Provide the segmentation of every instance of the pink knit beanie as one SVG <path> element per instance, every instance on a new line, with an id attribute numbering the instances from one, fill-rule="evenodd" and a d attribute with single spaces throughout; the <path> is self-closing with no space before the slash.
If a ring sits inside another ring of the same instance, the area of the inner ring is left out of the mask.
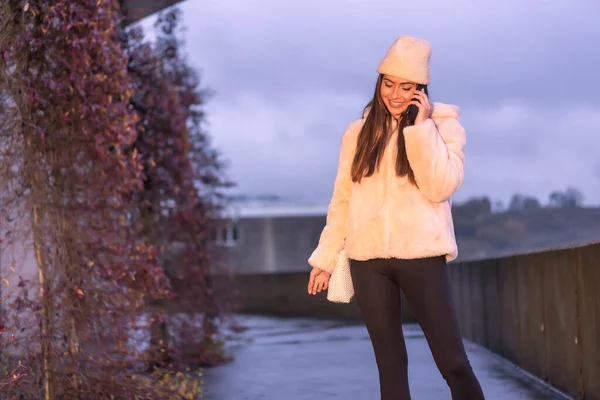
<path id="1" fill-rule="evenodd" d="M 430 45 L 427 41 L 410 37 L 411 36 L 402 35 L 395 40 L 380 63 L 378 69 L 378 73 L 389 75 L 406 79 L 419 84 L 429 84 L 429 64 L 431 53 L 431 49 Z"/>

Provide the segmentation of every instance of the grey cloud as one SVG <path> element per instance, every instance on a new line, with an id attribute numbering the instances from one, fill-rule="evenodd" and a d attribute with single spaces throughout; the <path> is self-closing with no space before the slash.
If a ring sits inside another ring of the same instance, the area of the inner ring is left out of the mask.
<path id="1" fill-rule="evenodd" d="M 464 124 L 468 127 L 468 145 L 466 149 L 467 166 L 465 184 L 461 193 L 468 194 L 480 191 L 505 200 L 511 194 L 515 192 L 530 194 L 545 200 L 549 192 L 571 186 L 579 188 L 585 195 L 587 201 L 597 204 L 600 202 L 600 188 L 594 175 L 594 166 L 597 162 L 597 149 L 600 142 L 595 132 L 600 122 L 600 106 L 594 109 L 572 106 L 565 108 L 563 113 L 559 114 L 540 106 L 530 106 L 517 103 L 507 105 L 499 111 L 495 108 L 465 110 L 470 117 Z M 515 110 L 521 111 L 522 115 L 515 115 Z"/>
<path id="2" fill-rule="evenodd" d="M 466 108 L 463 124 L 467 130 L 466 165 L 465 183 L 455 197 L 458 201 L 473 195 L 486 194 L 495 199 L 506 201 L 515 192 L 525 193 L 545 200 L 550 191 L 571 186 L 580 188 L 588 201 L 598 203 L 600 199 L 600 186 L 592 183 L 599 181 L 593 168 L 597 163 L 597 146 L 600 142 L 596 137 L 594 127 L 600 125 L 600 108 L 593 109 L 567 108 L 563 114 L 555 115 L 552 110 L 515 102 L 501 107 Z M 230 135 L 231 117 L 229 112 L 215 109 L 212 118 L 227 155 L 235 161 L 232 172 L 240 184 L 240 191 L 246 193 L 276 193 L 302 198 L 316 198 L 324 202 L 330 198 L 337 162 L 341 133 L 349 121 L 340 119 L 328 125 L 325 117 L 313 119 L 306 113 L 299 112 L 296 119 L 290 120 L 298 132 L 320 131 L 322 135 L 306 133 L 302 138 L 294 134 L 284 139 L 278 134 L 265 145 L 265 140 L 257 140 Z M 273 110 L 269 115 L 275 126 L 284 126 L 290 112 Z M 260 127 L 262 117 L 246 121 L 249 126 Z M 330 102 L 335 103 L 336 99 L 331 97 Z"/>
<path id="3" fill-rule="evenodd" d="M 274 7 L 272 2 L 265 0 L 248 3 L 238 3 L 237 7 L 226 8 L 213 2 L 186 3 L 186 16 L 191 38 L 199 37 L 190 44 L 190 52 L 198 65 L 205 65 L 211 83 L 222 96 L 233 96 L 241 92 L 254 92 L 281 102 L 299 92 L 313 93 L 323 87 L 343 91 L 351 91 L 367 98 L 371 95 L 377 63 L 395 36 L 401 33 L 408 33 L 427 38 L 433 45 L 432 70 L 432 92 L 444 101 L 467 105 L 496 102 L 503 99 L 523 98 L 549 105 L 559 106 L 574 99 L 597 104 L 599 86 L 595 74 L 600 56 L 593 48 L 600 39 L 600 28 L 594 16 L 600 14 L 598 2 L 535 2 L 528 4 L 517 1 L 472 4 L 465 2 L 452 2 L 443 6 L 438 2 L 421 2 L 417 5 L 409 5 L 405 2 L 343 3 L 290 2 Z M 564 81 L 577 85 L 570 91 Z M 424 16 L 420 18 L 412 18 L 407 15 Z"/>
<path id="4" fill-rule="evenodd" d="M 593 171 L 594 177 L 595 177 L 597 182 L 597 186 L 600 186 L 600 161 L 596 161 L 595 166 L 594 164 Z"/>
<path id="5" fill-rule="evenodd" d="M 466 181 L 457 194 L 457 200 L 480 193 L 504 200 L 517 191 L 545 199 L 550 191 L 572 185 L 581 189 L 589 201 L 600 202 L 600 169 L 594 149 L 599 146 L 600 81 L 595 71 L 600 63 L 600 52 L 595 51 L 600 41 L 600 4 L 597 0 L 523 2 L 519 0 L 474 2 L 470 0 L 402 2 L 395 1 L 351 2 L 310 0 L 283 2 L 265 0 L 231 3 L 209 0 L 183 2 L 190 60 L 203 71 L 203 81 L 216 91 L 216 97 L 209 102 L 210 133 L 231 163 L 231 175 L 239 184 L 241 193 L 277 193 L 326 201 L 331 194 L 341 134 L 348 124 L 357 117 L 372 94 L 378 62 L 397 34 L 405 33 L 426 38 L 433 45 L 431 99 L 460 105 L 468 136 Z"/>

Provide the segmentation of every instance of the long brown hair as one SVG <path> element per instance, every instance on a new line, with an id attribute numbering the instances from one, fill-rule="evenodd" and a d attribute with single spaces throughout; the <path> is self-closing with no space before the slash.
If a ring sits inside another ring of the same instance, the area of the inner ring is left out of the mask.
<path id="1" fill-rule="evenodd" d="M 365 111 L 370 108 L 363 126 L 357 140 L 357 146 L 351 170 L 352 182 L 360 182 L 362 178 L 371 176 L 379 167 L 387 143 L 390 135 L 389 127 L 392 121 L 392 117 L 384 103 L 381 97 L 380 89 L 384 76 L 380 74 L 377 81 L 373 98 L 365 107 Z M 398 136 L 397 145 L 398 149 L 396 161 L 396 174 L 399 176 L 408 176 L 409 181 L 413 184 L 417 185 L 413 171 L 411 167 L 407 156 L 403 131 L 405 127 L 414 124 L 414 117 L 408 117 L 405 112 L 400 118 L 398 125 Z"/>

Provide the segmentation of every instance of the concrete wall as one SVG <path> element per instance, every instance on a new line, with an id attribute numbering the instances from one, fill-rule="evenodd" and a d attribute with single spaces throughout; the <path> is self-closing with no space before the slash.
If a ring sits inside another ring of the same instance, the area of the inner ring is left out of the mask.
<path id="1" fill-rule="evenodd" d="M 35 317 L 32 312 L 26 308 L 19 310 L 12 307 L 13 303 L 17 297 L 23 297 L 23 288 L 18 287 L 20 279 L 30 283 L 27 287 L 29 300 L 35 300 L 38 295 L 39 282 L 37 265 L 34 255 L 33 248 L 29 240 L 9 235 L 12 240 L 8 239 L 4 228 L 0 226 L 0 238 L 4 240 L 0 241 L 0 325 L 5 324 L 5 330 L 0 336 L 0 355 L 6 351 L 15 355 L 15 348 L 10 345 L 20 341 L 23 337 L 22 328 L 35 326 Z M 14 325 L 14 318 L 18 312 L 20 325 Z"/>
<path id="2" fill-rule="evenodd" d="M 302 272 L 292 272 L 272 273 L 237 275 L 237 286 L 243 298 L 243 305 L 240 311 L 247 313 L 283 316 L 345 318 L 355 320 L 361 320 L 360 311 L 354 299 L 348 304 L 342 304 L 332 303 L 326 300 L 326 292 L 322 292 L 314 296 L 307 293 L 307 288 L 309 273 L 307 268 Z M 409 322 L 414 321 L 407 301 L 403 298 L 402 304 L 404 321 Z"/>
<path id="3" fill-rule="evenodd" d="M 600 243 L 576 248 L 550 251 L 495 259 L 449 264 L 449 271 L 463 336 L 489 349 L 542 379 L 575 399 L 600 400 Z M 244 307 L 239 311 L 286 316 L 361 318 L 355 303 L 341 305 L 328 302 L 325 293 L 315 296 L 307 295 L 308 266 L 301 272 L 285 272 L 239 275 L 238 286 L 245 299 Z M 403 301 L 403 318 L 407 321 L 412 320 L 410 309 Z M 282 237 L 283 242 L 292 245 L 293 241 L 286 242 Z"/>
<path id="4" fill-rule="evenodd" d="M 576 248 L 450 265 L 451 277 L 455 291 L 455 301 L 459 306 L 461 327 L 464 337 L 488 348 L 556 387 L 574 398 L 590 400 L 600 400 L 600 243 Z"/>
<path id="5" fill-rule="evenodd" d="M 30 281 L 35 284 L 38 280 L 38 271 L 31 241 L 20 237 L 11 241 L 6 240 L 0 244 L 0 299 L 6 302 L 14 299 L 19 291 L 18 285 L 20 277 L 26 281 Z M 6 239 L 5 233 L 0 227 L 0 238 Z M 0 300 L 0 308 L 4 305 Z"/>
<path id="6" fill-rule="evenodd" d="M 237 238 L 227 248 L 230 253 L 233 268 L 240 273 L 247 274 L 281 272 L 290 272 L 307 271 L 308 266 L 307 260 L 317 244 L 322 230 L 325 224 L 325 216 L 290 216 L 288 217 L 270 217 L 242 218 L 235 222 L 231 221 L 222 221 L 221 224 L 236 224 Z"/>

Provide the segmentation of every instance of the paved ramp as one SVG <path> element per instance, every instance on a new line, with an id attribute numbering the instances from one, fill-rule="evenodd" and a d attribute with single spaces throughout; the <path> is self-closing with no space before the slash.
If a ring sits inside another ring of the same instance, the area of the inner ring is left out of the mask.
<path id="1" fill-rule="evenodd" d="M 379 400 L 378 376 L 373 353 L 365 326 L 343 322 L 306 319 L 284 319 L 250 316 L 241 316 L 238 321 L 249 328 L 244 333 L 231 334 L 229 350 L 235 357 L 234 361 L 226 366 L 205 370 L 206 400 Z M 472 366 L 480 381 L 487 400 L 526 400 L 569 399 L 539 381 L 522 372 L 509 362 L 470 342 L 465 342 Z M 412 397 L 416 400 L 450 399 L 450 393 L 435 365 L 424 336 L 418 325 L 404 325 L 409 359 L 409 375 Z"/>

